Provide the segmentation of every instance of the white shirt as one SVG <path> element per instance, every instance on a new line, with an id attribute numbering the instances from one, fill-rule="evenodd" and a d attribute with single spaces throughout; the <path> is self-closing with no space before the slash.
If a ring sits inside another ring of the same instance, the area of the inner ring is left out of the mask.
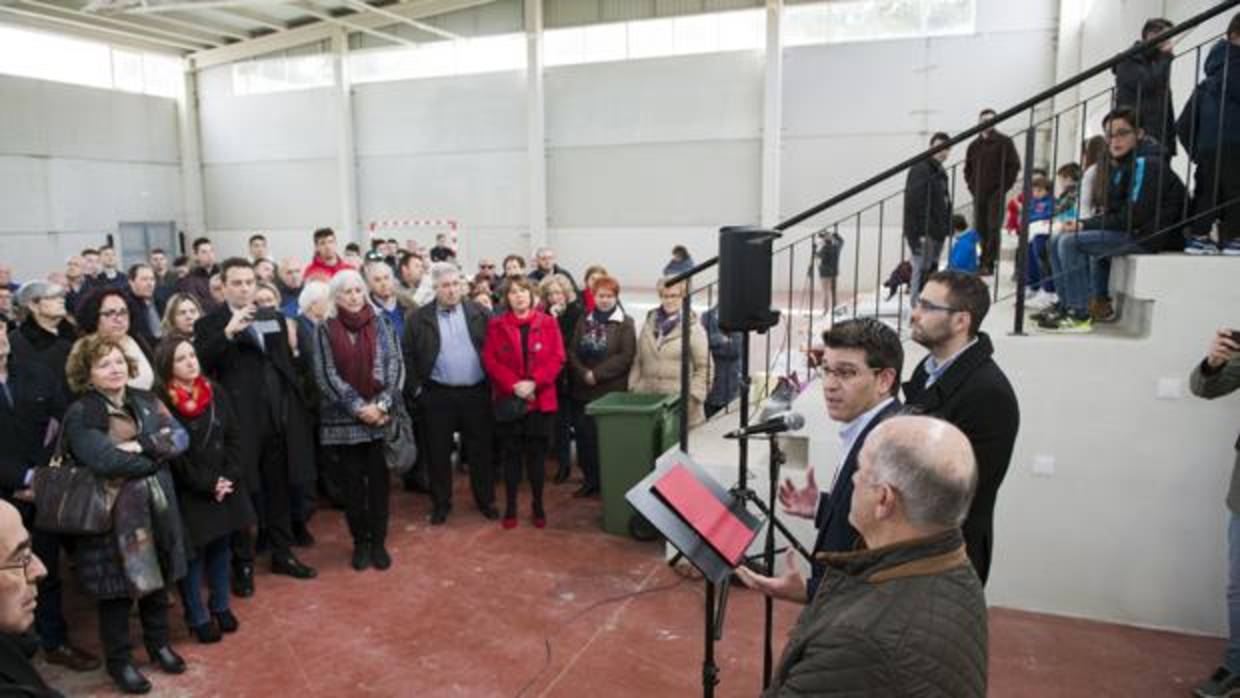
<path id="1" fill-rule="evenodd" d="M 839 432 L 842 445 L 841 456 L 833 475 L 830 489 L 824 495 L 828 493 L 835 488 L 837 480 L 848 457 L 860 435 L 879 413 L 894 401 L 894 397 L 888 397 L 877 405 L 844 425 Z"/>

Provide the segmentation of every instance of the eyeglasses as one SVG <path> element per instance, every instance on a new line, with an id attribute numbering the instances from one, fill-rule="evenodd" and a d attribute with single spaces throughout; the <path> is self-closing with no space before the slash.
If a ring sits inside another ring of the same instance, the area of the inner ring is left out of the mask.
<path id="1" fill-rule="evenodd" d="M 30 567 L 33 563 L 35 559 L 33 552 L 28 552 L 15 562 L 2 565 L 0 565 L 0 571 L 17 570 L 21 570 L 23 575 L 27 575 Z"/>
<path id="2" fill-rule="evenodd" d="M 1128 137 L 1137 133 L 1132 129 L 1117 129 L 1106 134 L 1106 139 L 1111 140 Z"/>
<path id="3" fill-rule="evenodd" d="M 962 312 L 962 310 L 948 306 L 940 305 L 924 299 L 919 298 L 916 304 L 916 309 L 926 312 L 944 312 L 950 314 Z"/>
<path id="4" fill-rule="evenodd" d="M 817 369 L 818 375 L 825 381 L 828 377 L 833 377 L 842 382 L 849 382 L 858 377 L 863 372 L 851 367 L 832 368 L 820 365 Z M 873 374 L 879 373 L 882 369 L 867 368 L 866 370 Z"/>
<path id="5" fill-rule="evenodd" d="M 496 265 L 494 264 L 479 264 L 479 268 L 482 269 L 494 269 Z"/>
<path id="6" fill-rule="evenodd" d="M 120 309 L 115 309 L 100 311 L 99 316 L 102 318 L 111 318 L 128 317 L 129 313 L 127 309 L 122 308 Z"/>

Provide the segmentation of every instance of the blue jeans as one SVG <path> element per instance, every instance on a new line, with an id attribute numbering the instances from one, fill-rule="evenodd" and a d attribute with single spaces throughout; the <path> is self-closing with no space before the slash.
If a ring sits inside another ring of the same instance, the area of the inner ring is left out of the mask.
<path id="1" fill-rule="evenodd" d="M 209 592 L 208 607 L 213 614 L 229 610 L 229 579 L 230 537 L 226 535 L 212 541 L 198 550 L 196 556 L 189 562 L 186 577 L 179 583 L 188 622 L 192 626 L 198 626 L 209 622 L 210 618 L 202 603 L 201 590 L 204 572 Z"/>
<path id="2" fill-rule="evenodd" d="M 1043 267 L 1042 257 L 1049 254 L 1048 249 L 1050 234 L 1042 233 L 1034 236 L 1029 243 L 1027 258 L 1027 288 L 1034 290 L 1043 290 L 1049 293 L 1056 292 L 1051 270 Z"/>
<path id="3" fill-rule="evenodd" d="M 1230 512 L 1228 530 L 1228 550 L 1229 566 L 1227 594 L 1229 625 L 1229 637 L 1225 652 L 1224 666 L 1233 673 L 1240 673 L 1240 515 Z"/>
<path id="4" fill-rule="evenodd" d="M 1061 302 L 1069 312 L 1079 317 L 1087 316 L 1091 297 L 1095 297 L 1099 284 L 1095 278 L 1102 272 L 1095 269 L 1096 262 L 1101 259 L 1141 252 L 1140 248 L 1126 232 L 1103 230 L 1086 230 L 1055 237 L 1055 246 L 1058 257 L 1055 271 L 1059 276 L 1059 287 Z"/>

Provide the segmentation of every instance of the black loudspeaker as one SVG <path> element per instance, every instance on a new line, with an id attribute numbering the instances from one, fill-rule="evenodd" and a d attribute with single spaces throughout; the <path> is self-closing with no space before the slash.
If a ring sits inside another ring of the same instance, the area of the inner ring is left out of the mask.
<path id="1" fill-rule="evenodd" d="M 719 325 L 725 332 L 752 331 L 763 332 L 779 322 L 779 312 L 771 309 L 772 285 L 772 255 L 773 241 L 781 236 L 779 232 L 752 226 L 730 226 L 719 229 Z"/>

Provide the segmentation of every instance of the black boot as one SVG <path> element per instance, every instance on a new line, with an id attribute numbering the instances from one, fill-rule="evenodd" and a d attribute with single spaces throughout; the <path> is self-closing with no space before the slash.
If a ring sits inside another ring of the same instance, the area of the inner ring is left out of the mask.
<path id="1" fill-rule="evenodd" d="M 315 544 L 315 539 L 309 530 L 306 522 L 293 522 L 292 527 L 293 541 L 292 546 L 304 548 L 311 547 Z"/>
<path id="2" fill-rule="evenodd" d="M 271 568 L 273 573 L 289 576 L 298 579 L 311 579 L 317 577 L 317 571 L 301 562 L 293 554 L 289 553 L 280 557 L 273 557 Z"/>
<path id="3" fill-rule="evenodd" d="M 220 612 L 212 612 L 212 616 L 221 633 L 235 633 L 239 628 L 239 622 L 231 611 L 227 609 Z"/>
<path id="4" fill-rule="evenodd" d="M 156 649 L 148 649 L 152 661 L 158 664 L 163 671 L 170 674 L 180 674 L 186 672 L 186 665 L 184 660 L 169 646 L 165 645 L 164 647 Z"/>
<path id="5" fill-rule="evenodd" d="M 371 543 L 371 555 L 374 568 L 379 571 L 384 571 L 390 568 L 392 564 L 392 559 L 382 540 Z"/>
<path id="6" fill-rule="evenodd" d="M 356 571 L 362 571 L 370 567 L 372 563 L 371 550 L 371 546 L 369 542 L 363 541 L 357 541 L 354 545 L 351 564 Z"/>
<path id="7" fill-rule="evenodd" d="M 251 597 L 254 593 L 254 578 L 253 565 L 249 563 L 234 564 L 233 570 L 232 589 L 235 596 L 242 597 Z"/>
<path id="8" fill-rule="evenodd" d="M 144 694 L 150 692 L 152 685 L 146 678 L 134 665 L 130 659 L 121 663 L 114 664 L 108 663 L 107 672 L 121 692 L 129 694 Z"/>
<path id="9" fill-rule="evenodd" d="M 190 626 L 190 632 L 195 636 L 199 643 L 208 644 L 219 642 L 222 636 L 219 628 L 213 622 L 209 621 L 200 625 L 194 626 Z"/>
<path id="10" fill-rule="evenodd" d="M 571 474 L 571 463 L 562 463 L 558 465 L 557 470 L 552 480 L 554 484 L 562 484 L 568 481 Z"/>

